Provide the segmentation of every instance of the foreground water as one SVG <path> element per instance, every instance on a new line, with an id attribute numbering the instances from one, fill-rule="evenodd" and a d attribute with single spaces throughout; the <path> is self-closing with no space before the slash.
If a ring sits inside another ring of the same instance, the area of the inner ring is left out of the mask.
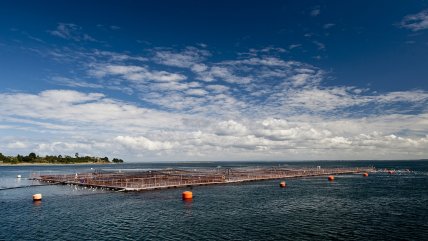
<path id="1" fill-rule="evenodd" d="M 93 169 L 131 169 L 186 168 L 228 166 L 232 167 L 253 165 L 260 166 L 286 165 L 295 166 L 365 166 L 372 165 L 378 168 L 411 169 L 411 172 L 399 172 L 393 175 L 385 173 L 375 173 L 366 178 L 359 175 L 348 175 L 336 176 L 335 182 L 328 182 L 325 177 L 294 179 L 287 180 L 287 189 L 278 188 L 278 180 L 211 186 L 193 187 L 194 198 L 192 202 L 183 202 L 180 195 L 185 189 L 174 189 L 137 193 L 126 193 L 80 188 L 69 186 L 45 186 L 0 190 L 0 240 L 216 240 L 376 240 L 428 240 L 428 161 L 385 161 L 378 162 L 233 163 L 147 164 L 56 166 L 14 166 L 0 167 L 0 189 L 37 184 L 25 179 L 33 173 L 64 173 L 87 172 Z M 30 196 L 35 193 L 42 193 L 44 198 L 41 203 L 33 203 Z M 22 179 L 17 179 L 16 175 L 22 175 Z"/>

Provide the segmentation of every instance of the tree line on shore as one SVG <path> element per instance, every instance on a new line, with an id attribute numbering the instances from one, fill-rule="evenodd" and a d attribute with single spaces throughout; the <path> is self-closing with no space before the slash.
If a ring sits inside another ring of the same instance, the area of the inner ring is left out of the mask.
<path id="1" fill-rule="evenodd" d="M 65 156 L 59 155 L 58 156 L 52 155 L 41 156 L 37 155 L 33 152 L 32 152 L 26 156 L 22 155 L 12 156 L 6 156 L 0 153 L 0 162 L 5 163 L 11 164 L 30 163 L 43 163 L 62 164 L 85 163 L 123 163 L 124 161 L 118 158 L 114 158 L 111 160 L 107 157 L 80 156 L 77 152 L 74 157 L 66 155 Z"/>

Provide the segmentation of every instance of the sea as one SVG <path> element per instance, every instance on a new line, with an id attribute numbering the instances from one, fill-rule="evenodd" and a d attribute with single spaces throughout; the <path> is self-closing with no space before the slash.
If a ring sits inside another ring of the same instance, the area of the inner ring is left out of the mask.
<path id="1" fill-rule="evenodd" d="M 229 162 L 177 163 L 132 163 L 105 165 L 80 165 L 0 166 L 0 240 L 428 240 L 428 161 L 327 161 L 283 162 Z M 393 174 L 382 172 L 370 173 L 367 178 L 360 175 L 337 175 L 332 183 L 325 177 L 317 177 L 286 179 L 287 188 L 279 188 L 279 180 L 257 181 L 253 182 L 159 190 L 142 192 L 121 192 L 62 185 L 31 186 L 41 184 L 28 179 L 33 174 L 55 174 L 92 172 L 96 170 L 126 170 L 130 169 L 151 170 L 170 168 L 216 168 L 220 166 L 229 168 L 250 166 L 329 167 L 360 167 L 373 166 L 380 170 L 389 169 L 398 170 Z M 193 201 L 182 201 L 181 193 L 190 189 L 193 193 Z M 44 196 L 42 202 L 33 202 L 32 197 L 34 193 L 40 193 Z"/>

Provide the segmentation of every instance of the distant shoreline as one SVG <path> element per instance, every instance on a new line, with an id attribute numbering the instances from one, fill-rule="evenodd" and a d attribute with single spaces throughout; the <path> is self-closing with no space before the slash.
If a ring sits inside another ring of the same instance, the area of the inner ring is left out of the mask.
<path id="1" fill-rule="evenodd" d="M 115 164 L 117 163 L 97 162 L 88 162 L 84 163 L 15 163 L 17 164 L 9 163 L 0 163 L 0 166 L 52 166 L 65 165 L 69 166 L 69 165 L 73 166 L 74 165 L 102 165 Z"/>

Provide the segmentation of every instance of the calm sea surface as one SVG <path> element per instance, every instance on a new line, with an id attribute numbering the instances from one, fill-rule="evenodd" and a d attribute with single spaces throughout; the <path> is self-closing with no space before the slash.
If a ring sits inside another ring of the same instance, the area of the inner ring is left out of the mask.
<path id="1" fill-rule="evenodd" d="M 398 172 L 392 176 L 386 173 L 374 173 L 365 178 L 360 175 L 339 175 L 334 182 L 328 182 L 325 177 L 291 179 L 287 179 L 287 189 L 278 188 L 278 180 L 211 186 L 193 187 L 193 202 L 182 202 L 181 193 L 186 189 L 174 189 L 137 193 L 127 193 L 88 189 L 69 186 L 45 186 L 0 190 L 0 240 L 428 240 L 428 161 L 388 161 L 366 162 L 344 162 L 248 163 L 236 162 L 232 163 L 150 164 L 142 164 L 59 166 L 0 166 L 0 189 L 37 184 L 26 179 L 33 173 L 63 173 L 90 172 L 91 168 L 98 169 L 133 169 L 188 168 L 203 167 L 274 166 L 280 165 L 299 166 L 367 166 L 372 165 L 378 168 L 410 169 L 412 172 Z M 42 203 L 33 203 L 31 195 L 35 193 L 43 193 Z M 22 174 L 20 181 L 15 177 Z"/>

